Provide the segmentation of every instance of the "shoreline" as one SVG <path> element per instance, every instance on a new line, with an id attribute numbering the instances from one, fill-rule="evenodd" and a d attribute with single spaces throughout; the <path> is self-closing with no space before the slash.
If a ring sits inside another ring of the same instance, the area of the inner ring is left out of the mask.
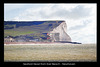
<path id="1" fill-rule="evenodd" d="M 51 42 L 7 42 L 3 44 L 6 45 L 86 45 L 84 44 L 77 44 L 67 43 L 63 43 Z M 93 44 L 90 45 L 97 45 L 93 43 Z M 88 45 L 89 45 L 89 44 L 88 43 Z"/>
<path id="2" fill-rule="evenodd" d="M 32 44 L 28 43 L 24 44 L 20 43 L 18 44 L 3 44 L 6 45 L 69 45 L 70 44 L 71 46 L 71 43 L 30 43 Z"/>

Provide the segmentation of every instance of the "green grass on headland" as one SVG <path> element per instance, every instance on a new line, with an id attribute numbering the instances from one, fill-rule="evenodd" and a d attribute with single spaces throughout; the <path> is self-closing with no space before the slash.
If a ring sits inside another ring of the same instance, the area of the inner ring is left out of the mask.
<path id="1" fill-rule="evenodd" d="M 4 30 L 4 35 L 5 37 L 10 35 L 11 36 L 17 36 L 22 35 L 31 34 L 35 32 L 33 31 L 27 31 L 29 30 L 25 31 L 20 31 L 8 30 Z"/>

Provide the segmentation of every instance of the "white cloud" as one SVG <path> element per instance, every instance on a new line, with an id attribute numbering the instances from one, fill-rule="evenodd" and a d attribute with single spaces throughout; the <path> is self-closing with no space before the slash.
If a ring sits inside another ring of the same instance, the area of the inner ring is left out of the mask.
<path id="1" fill-rule="evenodd" d="M 14 4 L 5 3 L 4 6 L 4 11 L 7 11 L 5 12 L 9 11 L 20 8 L 24 7 L 24 5 Z"/>
<path id="2" fill-rule="evenodd" d="M 75 6 L 66 5 L 62 4 L 64 5 L 61 4 L 61 5 L 56 4 L 58 5 L 49 5 L 38 8 L 33 9 L 35 8 L 27 9 L 26 8 L 26 12 L 25 10 L 21 15 L 17 16 L 21 19 L 18 20 L 26 20 L 25 17 L 26 17 L 31 20 L 38 20 L 36 19 L 37 17 L 39 21 L 41 19 L 54 19 L 52 18 L 59 19 L 75 19 L 73 20 L 78 19 L 85 18 L 91 15 L 90 13 L 91 9 L 92 8 L 87 8 L 82 5 L 75 5 L 77 6 L 73 5 Z M 31 18 L 32 16 L 33 18 L 34 19 Z M 30 15 L 30 19 L 29 17 Z"/>
<path id="3" fill-rule="evenodd" d="M 97 37 L 96 33 L 97 33 L 96 29 L 97 25 L 96 26 L 96 21 L 92 21 L 95 20 L 92 18 L 90 19 L 86 20 L 88 21 L 83 21 L 83 20 L 79 22 L 76 23 L 81 23 L 79 25 L 77 24 L 69 27 L 71 28 L 68 29 L 68 33 L 71 37 L 73 41 L 76 41 L 84 43 L 96 43 L 96 35 Z M 92 20 L 92 19 L 93 19 L 94 20 Z M 73 20 L 73 22 L 74 22 L 74 21 Z"/>

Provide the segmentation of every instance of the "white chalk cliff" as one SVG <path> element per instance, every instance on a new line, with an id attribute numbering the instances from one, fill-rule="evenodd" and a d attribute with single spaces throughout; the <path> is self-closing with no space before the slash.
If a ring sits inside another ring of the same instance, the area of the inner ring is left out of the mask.
<path id="1" fill-rule="evenodd" d="M 66 41 L 71 42 L 71 38 L 70 37 L 67 33 L 67 26 L 66 22 L 62 22 L 60 25 L 53 29 L 54 30 L 49 32 L 52 33 L 59 33 L 59 41 Z M 50 34 L 50 36 L 51 36 L 51 35 Z"/>

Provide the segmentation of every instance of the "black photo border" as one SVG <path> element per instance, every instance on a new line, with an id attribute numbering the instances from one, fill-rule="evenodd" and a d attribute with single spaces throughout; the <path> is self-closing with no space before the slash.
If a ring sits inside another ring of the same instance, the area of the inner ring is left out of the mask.
<path id="1" fill-rule="evenodd" d="M 97 42 L 97 62 L 4 62 L 4 3 L 97 3 L 97 9 L 99 6 L 99 2 L 98 4 L 97 0 L 84 0 L 86 1 L 82 0 L 52 0 L 54 1 L 48 0 L 39 0 L 41 1 L 37 0 L 32 0 L 34 1 L 30 0 L 32 1 L 28 0 L 22 0 L 24 1 L 20 0 L 19 1 L 17 0 L 7 0 L 9 1 L 5 0 L 2 0 L 0 3 L 0 14 L 1 12 L 0 17 L 0 28 L 1 26 L 0 30 L 1 28 L 0 33 L 1 33 L 0 38 L 0 44 L 1 42 L 0 47 L 0 67 L 1 65 L 4 66 L 9 66 L 7 65 L 12 66 L 34 66 L 32 65 L 36 66 L 38 65 L 34 65 L 35 63 L 43 66 L 46 65 L 46 66 L 50 66 L 53 64 L 59 64 L 57 65 L 53 65 L 54 66 L 58 66 L 59 65 L 60 66 L 70 66 L 68 65 L 73 66 L 88 66 L 86 65 L 91 66 L 98 66 L 99 64 L 99 53 L 98 55 L 99 51 L 99 45 Z M 99 17 L 99 12 L 100 12 L 98 8 L 97 10 L 97 18 L 99 18 L 98 15 Z M 67 65 L 62 65 L 64 63 Z M 51 64 L 51 65 L 47 65 L 50 64 Z M 99 27 L 98 25 L 97 27 Z M 96 19 L 99 20 L 97 22 L 100 20 Z"/>

